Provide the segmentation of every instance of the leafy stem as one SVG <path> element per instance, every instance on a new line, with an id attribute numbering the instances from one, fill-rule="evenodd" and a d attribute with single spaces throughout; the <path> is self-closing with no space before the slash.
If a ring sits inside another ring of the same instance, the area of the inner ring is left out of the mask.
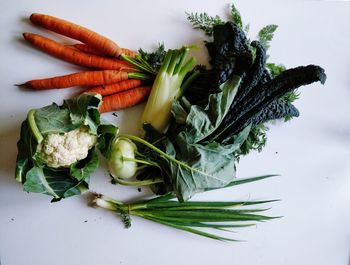
<path id="1" fill-rule="evenodd" d="M 43 139 L 43 137 L 38 127 L 37 126 L 35 119 L 35 114 L 36 110 L 35 109 L 31 109 L 33 110 L 30 110 L 27 117 L 29 125 L 30 128 L 37 142 L 40 143 Z"/>
<path id="2" fill-rule="evenodd" d="M 169 155 L 150 143 L 143 139 L 139 137 L 133 135 L 127 134 L 125 134 L 120 136 L 131 140 L 137 142 L 146 146 L 155 152 L 174 163 L 187 170 L 196 172 L 202 175 L 209 176 L 211 176 L 210 175 L 197 169 L 190 166 L 185 163 L 180 161 Z"/>

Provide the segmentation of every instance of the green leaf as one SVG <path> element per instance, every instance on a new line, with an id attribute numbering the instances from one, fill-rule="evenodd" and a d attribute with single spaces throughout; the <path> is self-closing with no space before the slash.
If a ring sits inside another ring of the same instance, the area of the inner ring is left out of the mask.
<path id="1" fill-rule="evenodd" d="M 112 147 L 112 143 L 118 133 L 118 128 L 111 124 L 107 123 L 104 123 L 99 126 L 98 131 L 99 140 L 97 144 L 97 147 L 103 156 L 107 159 L 109 159 L 111 154 Z"/>
<path id="2" fill-rule="evenodd" d="M 248 132 L 243 130 L 242 135 L 237 136 L 237 141 L 231 144 L 224 145 L 213 142 L 204 144 L 200 143 L 192 143 L 186 138 L 186 134 L 182 131 L 178 136 L 173 143 L 168 140 L 164 139 L 163 142 L 166 153 L 173 156 L 176 160 L 186 164 L 189 167 L 184 167 L 177 163 L 163 157 L 159 157 L 159 163 L 163 172 L 163 177 L 168 185 L 180 201 L 186 201 L 196 193 L 205 191 L 209 189 L 215 189 L 224 187 L 228 185 L 232 182 L 235 176 L 235 152 L 239 150 L 241 144 Z"/>
<path id="3" fill-rule="evenodd" d="M 258 34 L 258 39 L 264 47 L 267 50 L 270 46 L 270 41 L 271 41 L 278 26 L 273 24 L 269 25 L 268 25 L 261 29 Z"/>
<path id="4" fill-rule="evenodd" d="M 231 10 L 230 14 L 232 21 L 236 24 L 242 29 L 243 29 L 243 23 L 240 12 L 237 9 L 233 3 L 231 6 Z M 247 32 L 249 30 L 249 26 L 246 26 L 245 31 Z"/>
<path id="5" fill-rule="evenodd" d="M 212 133 L 216 129 L 223 119 L 227 113 L 232 102 L 237 92 L 241 79 L 240 77 L 234 75 L 227 81 L 220 86 L 220 92 L 209 95 L 209 101 L 207 106 L 203 108 L 203 107 L 196 105 L 191 106 L 190 110 L 186 118 L 185 133 L 186 131 L 186 140 L 190 143 L 197 143 L 204 139 Z M 179 108 L 179 104 L 178 102 L 172 110 L 173 117 L 181 116 L 184 120 L 184 115 L 185 110 L 183 108 Z"/>
<path id="6" fill-rule="evenodd" d="M 78 123 L 77 125 L 71 123 L 70 114 L 68 109 L 61 109 L 55 102 L 53 104 L 36 110 L 35 114 L 35 118 L 36 124 L 38 128 L 42 135 L 46 135 L 52 133 L 65 133 L 75 129 L 79 127 Z"/>
<path id="7" fill-rule="evenodd" d="M 286 67 L 285 66 L 281 64 L 267 63 L 266 66 L 270 73 L 272 77 L 273 78 L 274 78 L 279 75 L 286 70 Z"/>
<path id="8" fill-rule="evenodd" d="M 225 23 L 218 15 L 214 16 L 214 17 L 207 14 L 206 12 L 202 13 L 187 13 L 186 11 L 187 19 L 191 24 L 192 24 L 194 29 L 199 29 L 203 31 L 206 35 L 211 36 L 212 36 L 214 26 L 219 25 L 221 25 Z"/>
<path id="9" fill-rule="evenodd" d="M 88 125 L 90 133 L 95 134 L 96 136 L 97 132 L 98 124 L 100 124 L 100 115 L 98 109 L 101 102 L 102 98 L 100 94 L 88 93 L 84 93 L 76 97 L 72 98 L 64 101 L 63 107 L 69 111 L 70 118 L 72 124 L 77 126 L 77 128 L 83 125 Z"/>
<path id="10" fill-rule="evenodd" d="M 89 176 L 92 171 L 92 169 L 96 169 L 98 161 L 96 160 L 97 156 L 94 151 L 91 152 L 94 153 L 83 161 L 88 165 L 86 167 L 78 168 L 74 168 L 69 169 L 63 168 L 57 169 L 46 167 L 40 167 L 34 166 L 26 173 L 25 180 L 23 183 L 23 187 L 25 191 L 30 192 L 40 193 L 52 196 L 56 200 L 69 197 L 74 195 L 78 195 L 88 190 L 88 186 Z M 70 174 L 73 172 L 74 176 Z"/>
<path id="11" fill-rule="evenodd" d="M 17 147 L 18 151 L 16 162 L 15 176 L 17 181 L 22 182 L 25 178 L 25 176 L 28 171 L 33 166 L 33 162 L 29 159 L 35 154 L 36 150 L 36 146 L 37 144 L 34 137 L 29 128 L 27 120 L 26 119 L 23 123 L 22 121 L 20 139 L 17 143 Z"/>
<path id="12" fill-rule="evenodd" d="M 86 179 L 90 176 L 90 174 L 94 172 L 98 167 L 99 163 L 98 154 L 97 156 L 96 148 L 94 148 L 90 150 L 87 158 L 77 162 L 70 166 L 70 176 L 74 177 L 75 178 L 79 181 Z"/>

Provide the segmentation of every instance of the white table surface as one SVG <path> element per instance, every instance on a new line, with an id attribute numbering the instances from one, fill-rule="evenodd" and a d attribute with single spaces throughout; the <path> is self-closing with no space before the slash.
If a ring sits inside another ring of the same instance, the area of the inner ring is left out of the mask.
<path id="1" fill-rule="evenodd" d="M 28 110 L 50 104 L 54 101 L 58 103 L 75 93 L 75 89 L 34 92 L 20 90 L 13 85 L 31 79 L 74 72 L 80 68 L 53 58 L 34 49 L 22 40 L 21 33 L 27 31 L 52 35 L 28 23 L 27 17 L 33 12 L 42 12 L 68 19 L 86 26 L 111 38 L 124 47 L 152 49 L 161 41 L 169 48 L 195 43 L 201 46 L 203 35 L 186 22 L 185 11 L 206 11 L 213 15 L 227 12 L 230 1 L 135 1 L 115 1 L 111 0 L 85 1 L 4 0 L 0 2 L 1 48 L 0 73 L 1 77 L 0 118 L 0 264 L 5 265 L 146 264 L 183 264 L 296 265 L 345 265 L 349 264 L 350 250 L 350 37 L 350 2 L 332 1 L 235 1 L 245 21 L 250 23 L 250 35 L 253 39 L 261 27 L 267 24 L 278 24 L 279 28 L 275 35 L 270 51 L 270 61 L 285 64 L 288 68 L 313 63 L 325 67 L 328 78 L 324 87 L 318 83 L 300 89 L 301 97 L 296 104 L 301 113 L 301 117 L 286 124 L 277 123 L 271 127 L 266 148 L 260 153 L 253 153 L 241 160 L 238 166 L 238 176 L 245 177 L 278 172 L 282 176 L 260 182 L 197 195 L 196 200 L 277 199 L 282 201 L 272 204 L 268 214 L 284 216 L 283 218 L 260 224 L 256 227 L 243 229 L 233 236 L 246 241 L 239 243 L 223 243 L 203 238 L 146 221 L 134 218 L 131 229 L 124 229 L 119 218 L 110 212 L 87 207 L 87 196 L 70 198 L 57 203 L 50 203 L 50 198 L 43 195 L 23 192 L 21 185 L 14 180 L 14 171 L 20 125 Z M 103 163 L 101 169 L 92 176 L 91 189 L 123 200 L 139 198 L 148 194 L 146 190 L 140 193 L 136 189 L 110 185 Z M 118 119 L 111 115 L 104 116 L 117 123 L 123 131 L 134 132 L 142 105 L 119 113 Z M 198 60 L 205 63 L 205 55 Z M 70 40 L 53 36 L 66 42 Z"/>

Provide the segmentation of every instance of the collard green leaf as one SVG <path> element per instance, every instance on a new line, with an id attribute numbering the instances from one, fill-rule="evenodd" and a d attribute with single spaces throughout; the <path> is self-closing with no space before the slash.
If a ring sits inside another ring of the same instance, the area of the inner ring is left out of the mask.
<path id="1" fill-rule="evenodd" d="M 185 133 L 186 131 L 186 140 L 190 143 L 196 143 L 204 139 L 212 133 L 216 129 L 223 119 L 227 112 L 237 92 L 241 78 L 238 76 L 232 76 L 231 78 L 220 86 L 220 91 L 217 93 L 209 95 L 209 101 L 208 105 L 204 108 L 200 106 L 196 105 L 191 106 L 190 110 L 186 118 Z M 175 107 L 171 110 L 174 117 L 178 116 L 184 118 L 185 114 L 185 109 L 180 107 L 178 103 L 175 103 Z"/>
<path id="2" fill-rule="evenodd" d="M 174 161 L 161 156 L 158 157 L 161 173 L 168 189 L 166 190 L 175 193 L 179 201 L 186 201 L 196 193 L 202 192 L 211 189 L 223 188 L 233 181 L 235 174 L 235 155 L 239 150 L 241 145 L 245 140 L 249 132 L 249 128 L 235 137 L 233 144 L 222 144 L 214 142 L 206 143 L 192 143 L 186 138 L 187 134 L 183 131 L 172 142 L 167 138 L 163 138 L 162 142 L 165 152 L 175 158 L 177 161 Z M 181 165 L 183 162 L 186 166 Z M 179 161 L 182 163 L 177 163 Z"/>

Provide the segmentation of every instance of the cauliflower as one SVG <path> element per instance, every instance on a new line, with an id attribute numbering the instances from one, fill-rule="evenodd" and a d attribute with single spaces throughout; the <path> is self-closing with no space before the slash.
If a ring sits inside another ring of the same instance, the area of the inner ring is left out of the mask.
<path id="1" fill-rule="evenodd" d="M 53 133 L 46 136 L 43 140 L 38 146 L 38 152 L 43 160 L 46 161 L 47 166 L 55 168 L 63 167 L 68 168 L 74 163 L 87 157 L 88 155 L 88 151 L 96 144 L 97 140 L 97 136 L 93 135 L 88 132 L 87 127 L 82 127 L 76 129 L 63 134 Z"/>

